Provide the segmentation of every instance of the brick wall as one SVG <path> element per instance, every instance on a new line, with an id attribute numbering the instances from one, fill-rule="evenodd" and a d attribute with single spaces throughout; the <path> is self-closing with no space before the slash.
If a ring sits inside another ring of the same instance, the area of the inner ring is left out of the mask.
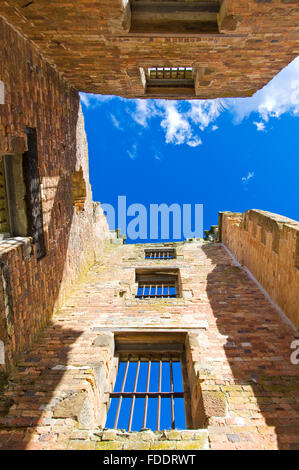
<path id="1" fill-rule="evenodd" d="M 176 449 L 181 446 L 192 449 L 200 444 L 195 436 L 208 434 L 209 447 L 213 449 L 294 449 L 299 447 L 298 397 L 299 367 L 290 362 L 294 333 L 282 320 L 276 310 L 242 268 L 236 265 L 223 246 L 217 243 L 205 243 L 195 241 L 175 244 L 177 258 L 167 261 L 144 260 L 144 249 L 150 245 L 108 245 L 100 262 L 92 266 L 86 275 L 74 289 L 62 308 L 55 313 L 51 324 L 27 353 L 22 356 L 2 393 L 2 414 L 0 398 L 0 446 L 4 449 L 125 449 L 142 447 Z M 187 334 L 185 348 L 193 422 L 185 434 L 167 433 L 126 433 L 104 430 L 110 392 L 114 384 L 118 362 L 113 336 L 129 333 L 139 337 L 146 334 L 155 339 L 160 334 Z M 181 298 L 140 300 L 136 299 L 135 270 L 153 267 L 180 269 L 182 293 Z M 204 433 L 197 433 L 197 429 L 205 429 Z"/>
<path id="2" fill-rule="evenodd" d="M 88 173 L 88 151 L 83 119 L 77 91 L 65 81 L 53 67 L 46 62 L 30 41 L 26 40 L 0 17 L 0 78 L 5 85 L 4 104 L 0 104 L 0 154 L 20 155 L 28 148 L 25 127 L 35 128 L 37 133 L 38 161 L 38 169 L 41 186 L 41 195 L 46 256 L 37 261 L 35 246 L 29 238 L 22 238 L 4 241 L 0 246 L 0 339 L 5 345 L 5 361 L 7 368 L 22 351 L 29 346 L 71 289 L 73 283 L 101 253 L 104 243 L 108 236 L 108 227 L 100 206 L 93 203 Z M 85 192 L 79 209 L 74 200 L 73 176 L 80 173 L 85 182 Z"/>
<path id="3" fill-rule="evenodd" d="M 299 222 L 269 212 L 257 210 L 250 210 L 241 215 L 228 212 L 220 213 L 221 233 L 222 242 L 226 245 L 239 262 L 247 267 L 274 301 L 298 329 L 299 327 L 299 313 L 298 309 L 299 301 Z"/>
<path id="4" fill-rule="evenodd" d="M 197 34 L 161 33 L 155 34 L 129 33 L 124 27 L 125 13 L 124 6 L 127 2 L 116 0 L 70 2 L 29 2 L 26 7 L 18 0 L 1 3 L 0 13 L 12 24 L 35 42 L 43 53 L 74 86 L 82 91 L 94 93 L 113 94 L 129 97 L 144 97 L 144 88 L 141 81 L 140 68 L 168 66 L 186 66 L 205 71 L 203 80 L 197 91 L 199 98 L 211 98 L 229 96 L 250 96 L 255 91 L 263 86 L 297 55 L 298 47 L 298 5 L 296 0 L 225 0 L 226 14 L 234 26 L 232 30 L 225 28 L 218 34 Z"/>

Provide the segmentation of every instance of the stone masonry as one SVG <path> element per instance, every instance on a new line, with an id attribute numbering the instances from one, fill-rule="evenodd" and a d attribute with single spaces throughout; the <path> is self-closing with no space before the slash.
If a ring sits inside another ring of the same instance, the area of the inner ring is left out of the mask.
<path id="1" fill-rule="evenodd" d="M 37 261 L 35 246 L 29 236 L 5 239 L 0 245 L 0 340 L 5 346 L 5 357 L 0 366 L 0 372 L 7 372 L 20 353 L 29 346 L 70 291 L 72 284 L 101 254 L 105 241 L 109 236 L 108 225 L 99 205 L 93 202 L 89 181 L 88 152 L 83 116 L 80 106 L 78 92 L 50 65 L 46 62 L 38 51 L 0 17 L 0 77 L 5 85 L 4 104 L 0 104 L 0 155 L 21 156 L 27 149 L 27 139 L 25 127 L 37 129 L 38 167 L 43 218 L 43 228 L 46 255 Z M 75 175 L 81 175 L 81 183 L 78 179 Z"/>
<path id="2" fill-rule="evenodd" d="M 0 245 L 0 449 L 299 449 L 299 369 L 290 360 L 292 342 L 298 338 L 298 281 L 298 222 L 262 211 L 249 211 L 244 214 L 221 213 L 219 227 L 207 233 L 207 242 L 197 240 L 169 245 L 177 250 L 176 259 L 158 262 L 144 259 L 144 245 L 126 245 L 118 232 L 111 234 L 99 203 L 93 202 L 89 180 L 88 151 L 78 90 L 138 98 L 150 98 L 143 74 L 150 67 L 191 67 L 195 93 L 187 98 L 207 98 L 250 95 L 265 84 L 298 54 L 298 0 L 235 0 L 185 1 L 192 9 L 195 4 L 205 32 L 189 29 L 190 13 L 186 12 L 187 21 L 183 23 L 176 9 L 181 2 L 156 1 L 172 18 L 170 31 L 152 13 L 157 7 L 154 0 L 84 0 L 80 2 L 3 0 L 0 5 L 0 125 L 1 199 L 5 197 L 4 173 L 8 158 L 20 172 L 24 156 L 31 152 L 28 135 L 36 136 L 33 185 L 38 203 L 30 216 L 40 215 L 38 228 L 44 244 L 42 256 L 38 256 L 38 239 L 27 231 L 23 199 L 18 209 L 22 213 L 19 236 L 12 236 L 7 219 L 2 227 Z M 120 335 L 134 335 L 139 343 L 149 338 L 158 345 L 161 338 L 180 339 L 185 355 L 185 376 L 188 430 L 130 432 L 105 429 L 106 416 L 119 362 L 116 343 Z M 136 269 L 146 270 L 157 267 L 170 268 L 179 274 L 179 297 L 172 299 L 137 300 Z M 26 181 L 20 173 L 15 195 L 21 200 Z M 186 98 L 181 91 L 172 98 Z M 252 273 L 268 294 L 253 280 Z M 155 33 L 149 18 L 157 23 Z"/>
<path id="3" fill-rule="evenodd" d="M 299 222 L 293 220 L 283 216 L 259 210 L 251 210 L 241 214 L 235 214 L 228 212 L 220 213 L 221 239 L 241 264 L 246 266 L 261 284 L 271 298 L 282 310 L 298 329 L 299 323 Z"/>
<path id="4" fill-rule="evenodd" d="M 158 262 L 144 259 L 144 245 L 109 245 L 101 262 L 93 265 L 83 280 L 74 288 L 72 296 L 56 314 L 38 342 L 22 356 L 3 388 L 6 409 L 2 411 L 0 441 L 3 449 L 177 449 L 181 448 L 242 449 L 296 449 L 299 445 L 299 367 L 290 363 L 291 345 L 295 334 L 243 268 L 238 266 L 221 244 L 195 241 L 175 244 L 177 259 Z M 187 332 L 186 350 L 189 386 L 193 412 L 201 417 L 200 430 L 128 433 L 102 430 L 105 425 L 109 393 L 112 389 L 117 367 L 117 358 L 114 354 L 114 333 L 128 331 L 135 332 L 137 336 L 152 332 Z M 161 268 L 176 268 L 180 270 L 182 289 L 180 298 L 141 300 L 136 299 L 135 269 L 154 267 L 158 263 Z"/>
<path id="5" fill-rule="evenodd" d="M 183 33 L 178 28 L 175 32 L 169 28 L 156 32 L 130 31 L 130 10 L 133 2 L 129 0 L 82 0 L 78 2 L 50 1 L 26 2 L 22 0 L 1 1 L 0 13 L 16 28 L 36 44 L 39 50 L 67 79 L 73 86 L 82 91 L 94 93 L 113 94 L 129 97 L 148 97 L 141 78 L 140 69 L 150 67 L 171 67 L 184 66 L 193 67 L 199 73 L 196 94 L 198 98 L 211 98 L 229 96 L 249 96 L 263 86 L 298 54 L 298 25 L 299 13 L 297 0 L 221 0 L 212 2 L 219 5 L 218 26 L 214 32 L 205 32 L 198 29 Z M 160 4 L 167 6 L 167 0 L 161 0 Z M 197 4 L 208 3 L 197 0 Z M 154 4 L 155 0 L 144 2 Z M 171 20 L 169 12 L 168 26 Z M 184 98 L 181 94 L 176 98 Z"/>

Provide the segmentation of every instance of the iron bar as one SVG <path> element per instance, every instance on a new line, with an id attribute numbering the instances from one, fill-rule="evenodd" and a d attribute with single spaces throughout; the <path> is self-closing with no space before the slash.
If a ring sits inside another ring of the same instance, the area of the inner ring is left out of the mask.
<path id="1" fill-rule="evenodd" d="M 163 358 L 170 366 L 170 386 L 166 392 L 162 391 L 162 380 L 163 364 L 162 355 L 159 355 L 158 361 L 159 365 L 158 390 L 153 392 L 149 391 L 151 375 L 151 370 L 152 358 L 148 360 L 146 387 L 146 391 L 137 392 L 137 388 L 140 375 L 140 368 L 141 358 L 139 352 L 137 363 L 133 391 L 129 392 L 124 391 L 126 384 L 128 371 L 131 361 L 131 353 L 130 353 L 127 360 L 120 392 L 114 392 L 110 393 L 110 399 L 118 398 L 118 405 L 115 418 L 114 429 L 117 429 L 123 398 L 128 398 L 132 399 L 131 403 L 128 426 L 127 430 L 130 432 L 132 430 L 132 426 L 135 409 L 136 399 L 141 398 L 145 398 L 143 418 L 143 429 L 146 429 L 148 417 L 148 410 L 149 398 L 157 398 L 157 420 L 156 429 L 160 432 L 161 424 L 162 399 L 166 398 L 170 398 L 171 402 L 171 428 L 175 430 L 175 398 L 184 398 L 184 392 L 174 392 L 174 379 L 173 360 L 172 356 L 167 356 L 169 359 Z"/>
<path id="2" fill-rule="evenodd" d="M 139 284 L 137 293 L 136 297 L 141 299 L 148 298 L 155 298 L 166 297 L 164 298 L 176 297 L 176 293 L 175 291 L 172 295 L 169 289 L 173 288 L 176 289 L 176 285 L 174 283 L 162 284 L 162 290 L 160 295 L 157 290 L 161 287 L 161 284 L 157 282 L 156 284 L 152 284 L 144 282 Z M 165 288 L 165 293 L 164 291 Z"/>
<path id="3" fill-rule="evenodd" d="M 140 360 L 139 358 L 137 365 L 136 374 L 135 378 L 133 394 L 131 406 L 129 421 L 128 427 L 128 431 L 131 431 L 133 415 L 135 402 L 136 396 L 136 391 L 138 380 L 140 365 Z"/>
<path id="4" fill-rule="evenodd" d="M 174 398 L 173 393 L 171 396 L 171 423 L 172 429 L 175 429 L 175 421 L 174 404 Z M 170 358 L 170 386 L 171 390 L 172 394 L 174 391 L 173 382 L 173 372 L 172 361 Z"/>
<path id="5" fill-rule="evenodd" d="M 114 429 L 117 429 L 117 425 L 118 423 L 119 417 L 122 401 L 125 384 L 127 376 L 127 374 L 130 362 L 130 358 L 128 358 L 126 365 L 126 367 L 122 384 L 121 391 L 121 395 L 119 396 L 119 400 L 116 415 L 114 425 Z M 112 394 L 111 395 L 113 398 Z"/>
<path id="6" fill-rule="evenodd" d="M 157 431 L 160 431 L 160 426 L 161 408 L 161 390 L 162 372 L 162 361 L 160 358 L 159 363 L 159 375 L 158 394 L 158 398 L 157 417 Z"/>
<path id="7" fill-rule="evenodd" d="M 148 405 L 148 401 L 149 395 L 148 397 L 149 389 L 150 378 L 151 364 L 151 360 L 149 360 L 148 365 L 147 377 L 146 392 L 144 409 L 143 425 L 143 429 L 147 428 L 146 427 L 147 415 Z"/>
<path id="8" fill-rule="evenodd" d="M 157 398 L 160 394 L 161 398 L 171 398 L 172 395 L 175 398 L 183 398 L 184 396 L 184 392 L 134 392 L 122 392 L 124 393 L 118 392 L 111 392 L 110 395 L 111 398 L 117 398 L 122 396 L 124 398 L 130 398 L 135 395 L 137 399 L 138 398 L 147 398 L 145 397 L 152 398 Z"/>

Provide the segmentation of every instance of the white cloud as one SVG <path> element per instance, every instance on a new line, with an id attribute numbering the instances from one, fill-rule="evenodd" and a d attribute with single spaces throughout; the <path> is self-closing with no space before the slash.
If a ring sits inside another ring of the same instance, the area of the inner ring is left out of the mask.
<path id="1" fill-rule="evenodd" d="M 242 177 L 242 182 L 243 184 L 247 184 L 254 176 L 254 172 L 252 171 L 253 172 L 248 172 L 248 175 L 246 177 Z"/>
<path id="2" fill-rule="evenodd" d="M 208 126 L 217 118 L 225 107 L 225 102 L 222 100 L 195 100 L 184 102 L 176 100 L 135 100 L 135 111 L 130 113 L 131 117 L 139 124 L 146 128 L 150 119 L 158 117 L 161 119 L 161 126 L 165 132 L 165 142 L 177 145 L 185 144 L 191 147 L 196 147 L 202 144 L 202 140 L 198 134 L 200 129 L 202 132 Z"/>
<path id="3" fill-rule="evenodd" d="M 299 115 L 299 57 L 293 61 L 271 80 L 267 85 L 257 92 L 250 98 L 227 100 L 232 112 L 234 113 L 238 123 L 253 112 L 258 113 L 263 121 L 267 122 L 270 117 L 278 117 L 287 112 L 296 116 Z"/>
<path id="4" fill-rule="evenodd" d="M 172 143 L 176 145 L 185 144 L 191 147 L 196 147 L 202 144 L 202 140 L 199 135 L 199 130 L 203 131 L 207 127 L 217 118 L 225 107 L 225 104 L 223 100 L 196 100 L 188 101 L 183 110 L 182 102 L 176 101 L 159 100 L 158 105 L 161 111 L 162 118 L 161 125 L 165 132 L 165 137 L 166 143 Z"/>
<path id="5" fill-rule="evenodd" d="M 221 99 L 216 99 L 214 100 L 194 100 L 189 102 L 191 107 L 190 112 L 188 113 L 192 122 L 199 125 L 201 130 L 203 130 L 216 120 L 222 112 L 227 106 L 225 101 Z"/>
<path id="6" fill-rule="evenodd" d="M 87 107 L 91 107 L 91 108 L 99 106 L 101 103 L 109 101 L 115 98 L 117 98 L 113 95 L 105 95 L 86 93 L 80 92 L 79 95 L 82 103 Z M 121 100 L 123 98 L 116 97 Z"/>
<path id="7" fill-rule="evenodd" d="M 131 115 L 134 120 L 139 124 L 144 127 L 147 127 L 148 123 L 148 119 L 152 117 L 154 114 L 154 110 L 152 106 L 150 101 L 145 99 L 137 99 L 133 101 L 136 103 L 136 107 L 135 111 Z"/>
<path id="8" fill-rule="evenodd" d="M 265 123 L 272 117 L 278 117 L 287 112 L 299 117 L 299 56 L 269 82 L 265 87 L 258 91 L 250 98 L 221 99 L 209 100 L 194 100 L 188 101 L 189 109 L 182 105 L 180 101 L 154 100 L 136 100 L 137 106 L 133 118 L 141 125 L 146 126 L 152 117 L 161 117 L 161 125 L 165 132 L 165 142 L 177 145 L 185 144 L 195 147 L 202 143 L 199 133 L 215 122 L 225 109 L 229 109 L 235 119 L 235 124 L 240 124 L 243 119 L 253 113 L 259 114 L 261 120 L 253 122 L 258 131 L 266 131 Z M 219 127 L 214 123 L 211 130 L 216 131 Z"/>
<path id="9" fill-rule="evenodd" d="M 253 124 L 256 125 L 257 129 L 257 131 L 265 131 L 266 127 L 263 121 L 259 122 L 254 121 Z"/>
<path id="10" fill-rule="evenodd" d="M 260 117 L 253 122 L 258 131 L 266 131 L 265 123 L 272 117 L 278 117 L 287 112 L 299 117 L 299 56 L 275 77 L 262 89 L 258 91 L 250 98 L 221 99 L 209 100 L 192 100 L 188 101 L 143 99 L 127 100 L 123 98 L 111 96 L 80 93 L 82 103 L 87 107 L 94 107 L 113 99 L 127 103 L 127 112 L 136 123 L 143 128 L 147 128 L 151 119 L 160 119 L 160 124 L 165 133 L 165 139 L 166 143 L 177 145 L 185 144 L 191 147 L 196 147 L 202 144 L 202 134 L 210 125 L 213 132 L 219 128 L 215 121 L 227 108 L 232 114 L 236 124 L 240 124 L 244 118 L 248 117 L 252 113 L 257 113 Z M 115 126 L 120 129 L 126 125 L 127 121 L 117 119 L 111 113 L 111 118 Z M 129 154 L 136 155 L 136 148 L 135 153 L 130 150 Z"/>
<path id="11" fill-rule="evenodd" d="M 160 105 L 164 111 L 164 118 L 161 122 L 161 126 L 165 131 L 166 135 L 165 136 L 166 143 L 172 143 L 177 145 L 182 144 L 191 140 L 193 136 L 190 124 L 184 114 L 179 111 L 178 107 L 178 103 L 175 101 L 167 101 Z"/>
<path id="12" fill-rule="evenodd" d="M 197 147 L 197 146 L 202 144 L 202 142 L 201 138 L 194 137 L 194 138 L 190 139 L 192 140 L 187 140 L 186 144 L 191 147 Z"/>

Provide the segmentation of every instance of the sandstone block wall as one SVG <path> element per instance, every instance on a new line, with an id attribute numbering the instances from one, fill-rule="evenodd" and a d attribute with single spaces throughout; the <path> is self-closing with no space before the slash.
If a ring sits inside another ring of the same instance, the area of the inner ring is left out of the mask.
<path id="1" fill-rule="evenodd" d="M 283 216 L 260 210 L 250 210 L 242 214 L 228 212 L 220 213 L 220 224 L 221 240 L 229 249 L 239 262 L 247 267 L 274 301 L 297 328 L 299 327 L 299 222 L 287 218 Z"/>
<path id="2" fill-rule="evenodd" d="M 6 370 L 17 356 L 28 347 L 69 292 L 74 282 L 100 255 L 109 233 L 107 223 L 100 206 L 93 203 L 88 173 L 88 151 L 83 119 L 77 91 L 63 79 L 60 75 L 42 56 L 31 42 L 25 39 L 0 17 L 0 79 L 5 84 L 3 104 L 0 104 L 0 155 L 21 155 L 27 148 L 26 127 L 35 128 L 37 133 L 38 163 L 46 255 L 43 259 L 37 260 L 35 246 L 29 237 L 6 240 L 0 244 L 0 339 L 5 345 L 5 362 L 0 368 Z M 74 177 L 80 173 L 85 185 L 85 192 L 78 208 L 74 199 Z"/>
<path id="3" fill-rule="evenodd" d="M 169 430 L 161 432 L 153 432 L 149 430 L 138 432 L 127 432 L 119 430 L 113 430 L 107 429 L 103 431 L 100 430 L 95 433 L 90 433 L 82 431 L 76 431 L 72 434 L 72 438 L 69 443 L 68 449 L 71 450 L 162 450 L 209 450 L 209 445 L 208 434 L 207 430 Z"/>

